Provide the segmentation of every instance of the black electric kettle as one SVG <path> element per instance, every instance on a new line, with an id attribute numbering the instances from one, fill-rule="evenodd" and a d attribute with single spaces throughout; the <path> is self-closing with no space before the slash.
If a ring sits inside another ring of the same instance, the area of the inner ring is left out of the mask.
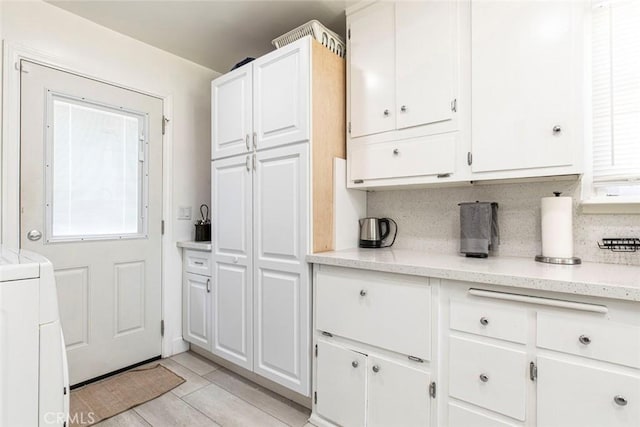
<path id="1" fill-rule="evenodd" d="M 367 218 L 359 219 L 360 229 L 359 246 L 362 248 L 383 248 L 392 246 L 395 241 L 398 229 L 396 222 L 390 218 L 374 218 L 371 217 Z M 389 235 L 391 230 L 390 223 L 393 223 L 395 228 L 393 238 L 390 244 L 383 246 L 383 242 Z"/>

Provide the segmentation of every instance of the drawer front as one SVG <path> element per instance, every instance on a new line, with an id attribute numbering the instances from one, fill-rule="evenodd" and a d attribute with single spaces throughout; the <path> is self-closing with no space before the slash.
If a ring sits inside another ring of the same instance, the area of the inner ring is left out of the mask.
<path id="1" fill-rule="evenodd" d="M 623 374 L 611 370 L 591 367 L 587 364 L 567 362 L 545 357 L 538 357 L 537 414 L 538 425 L 546 427 L 637 427 L 640 423 L 640 376 Z"/>
<path id="2" fill-rule="evenodd" d="M 452 133 L 394 142 L 384 143 L 354 145 L 350 154 L 352 180 L 362 179 L 364 180 L 445 174 L 449 174 L 455 172 L 455 146 L 457 133 Z"/>
<path id="3" fill-rule="evenodd" d="M 614 322 L 606 319 L 587 315 L 567 315 L 539 312 L 537 318 L 537 345 L 540 347 L 632 367 L 640 368 L 640 326 Z"/>
<path id="4" fill-rule="evenodd" d="M 431 329 L 430 325 L 431 309 L 431 292 L 427 279 L 423 278 L 382 273 L 375 273 L 352 269 L 320 269 L 317 274 L 316 291 L 316 328 L 320 330 L 404 354 L 428 360 L 430 356 Z"/>
<path id="5" fill-rule="evenodd" d="M 515 427 L 515 424 L 509 423 L 498 419 L 492 416 L 488 416 L 470 409 L 464 408 L 454 403 L 449 403 L 449 420 L 448 427 Z"/>
<path id="6" fill-rule="evenodd" d="M 506 307 L 502 305 L 467 302 L 456 300 L 452 300 L 450 304 L 450 328 L 456 330 L 470 333 L 524 344 L 527 339 L 527 315 L 525 310 L 516 308 Z"/>
<path id="7" fill-rule="evenodd" d="M 209 276 L 211 276 L 211 253 L 203 251 L 192 250 L 184 249 L 183 260 L 184 265 L 183 267 L 185 272 Z"/>
<path id="8" fill-rule="evenodd" d="M 524 352 L 456 337 L 450 337 L 449 391 L 451 396 L 514 418 L 523 422 L 525 418 L 525 392 L 527 376 L 527 360 Z"/>

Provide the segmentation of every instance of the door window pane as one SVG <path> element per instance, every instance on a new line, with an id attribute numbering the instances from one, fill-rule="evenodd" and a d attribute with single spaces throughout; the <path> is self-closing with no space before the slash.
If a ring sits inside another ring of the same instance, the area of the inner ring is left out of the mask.
<path id="1" fill-rule="evenodd" d="M 143 234 L 143 221 L 144 121 L 140 115 L 78 100 L 54 95 L 51 104 L 53 130 L 49 132 L 48 155 L 47 191 L 49 198 L 50 228 L 49 237 L 54 240 L 71 238 L 86 239 L 105 237 L 132 237 Z"/>

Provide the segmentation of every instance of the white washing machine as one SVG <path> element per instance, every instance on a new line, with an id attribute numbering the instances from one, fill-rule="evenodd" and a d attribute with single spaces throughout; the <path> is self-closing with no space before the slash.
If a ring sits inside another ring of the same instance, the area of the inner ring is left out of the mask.
<path id="1" fill-rule="evenodd" d="M 10 249 L 0 246 L 0 427 L 68 426 L 69 396 L 69 386 L 66 353 L 60 324 L 56 289 L 52 265 L 46 258 L 29 251 Z"/>

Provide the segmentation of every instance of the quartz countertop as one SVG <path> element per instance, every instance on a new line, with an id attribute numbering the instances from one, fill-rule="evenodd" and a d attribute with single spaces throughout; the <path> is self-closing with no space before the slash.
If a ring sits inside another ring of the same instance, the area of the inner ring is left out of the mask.
<path id="1" fill-rule="evenodd" d="M 177 246 L 183 248 L 211 252 L 212 250 L 212 246 L 211 241 L 181 241 L 177 242 Z"/>
<path id="2" fill-rule="evenodd" d="M 640 301 L 640 266 L 594 263 L 586 263 L 570 266 L 545 264 L 534 261 L 533 257 L 529 258 L 500 256 L 482 259 L 465 257 L 453 254 L 439 254 L 403 249 L 356 249 L 352 249 L 312 254 L 305 258 L 310 263 L 346 267 L 386 272 L 513 287 L 634 301 Z"/>

